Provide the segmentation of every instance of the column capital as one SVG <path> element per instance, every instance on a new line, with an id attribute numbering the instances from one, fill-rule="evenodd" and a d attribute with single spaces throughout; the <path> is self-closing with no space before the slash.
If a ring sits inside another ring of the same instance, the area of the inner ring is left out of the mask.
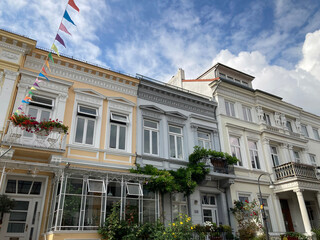
<path id="1" fill-rule="evenodd" d="M 266 138 L 263 138 L 262 141 L 263 144 L 269 144 L 270 143 L 270 139 Z"/>
<path id="2" fill-rule="evenodd" d="M 301 193 L 305 190 L 303 189 L 297 189 L 292 191 L 294 191 L 294 192 L 298 194 L 299 193 L 303 194 Z"/>
<path id="3" fill-rule="evenodd" d="M 9 80 L 15 81 L 17 76 L 19 75 L 19 72 L 12 71 L 5 69 L 4 72 L 5 78 Z"/>

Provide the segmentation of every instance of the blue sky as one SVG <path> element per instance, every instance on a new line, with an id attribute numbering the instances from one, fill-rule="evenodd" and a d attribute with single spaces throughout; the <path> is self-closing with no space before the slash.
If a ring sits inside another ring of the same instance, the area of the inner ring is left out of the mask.
<path id="1" fill-rule="evenodd" d="M 252 1 L 240 0 L 118 0 L 75 0 L 80 9 L 79 14 L 69 7 L 69 12 L 77 27 L 65 23 L 73 37 L 61 34 L 67 45 L 66 49 L 58 45 L 60 52 L 81 59 L 134 75 L 138 73 L 166 82 L 175 74 L 178 68 L 184 68 L 187 79 L 194 78 L 218 61 L 255 76 L 254 87 L 279 95 L 286 101 L 302 107 L 306 110 L 320 115 L 318 91 L 320 90 L 320 2 L 316 0 L 266 0 Z M 67 0 L 0 0 L 0 27 L 32 38 L 38 41 L 38 47 L 50 48 L 62 16 Z"/>

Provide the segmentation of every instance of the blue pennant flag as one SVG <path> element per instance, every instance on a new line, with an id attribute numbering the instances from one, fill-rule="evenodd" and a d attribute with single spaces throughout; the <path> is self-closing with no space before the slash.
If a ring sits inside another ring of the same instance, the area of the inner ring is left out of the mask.
<path id="1" fill-rule="evenodd" d="M 74 25 L 76 26 L 70 17 L 67 11 L 66 9 L 63 17 L 68 21 Z"/>
<path id="2" fill-rule="evenodd" d="M 49 80 L 44 74 L 40 72 L 39 75 L 40 77 L 44 77 L 48 82 Z"/>
<path id="3" fill-rule="evenodd" d="M 28 101 L 22 100 L 22 103 L 30 104 Z"/>

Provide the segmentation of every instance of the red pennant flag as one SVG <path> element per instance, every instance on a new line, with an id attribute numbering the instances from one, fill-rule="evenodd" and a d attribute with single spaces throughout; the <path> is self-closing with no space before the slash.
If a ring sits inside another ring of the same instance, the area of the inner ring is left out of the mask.
<path id="1" fill-rule="evenodd" d="M 74 1 L 75 0 L 69 0 L 68 4 L 77 11 L 79 12 L 80 11 L 78 7 L 76 5 Z"/>
<path id="2" fill-rule="evenodd" d="M 60 30 L 70 35 L 71 35 L 71 34 L 64 25 L 65 24 L 61 23 L 59 29 Z"/>
<path id="3" fill-rule="evenodd" d="M 44 67 L 42 67 L 42 72 L 44 72 L 47 76 L 47 74 Z"/>

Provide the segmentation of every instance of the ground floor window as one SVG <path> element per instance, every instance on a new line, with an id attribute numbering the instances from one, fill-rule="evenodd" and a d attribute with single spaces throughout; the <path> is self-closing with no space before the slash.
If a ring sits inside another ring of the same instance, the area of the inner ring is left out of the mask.
<path id="1" fill-rule="evenodd" d="M 187 201 L 187 197 L 182 193 L 175 193 L 173 194 L 172 195 L 172 215 L 173 219 L 175 219 L 181 214 L 187 215 L 188 214 Z"/>
<path id="2" fill-rule="evenodd" d="M 130 176 L 121 175 L 113 176 L 84 176 L 72 174 L 62 174 L 55 183 L 53 190 L 51 213 L 48 224 L 48 230 L 58 231 L 63 230 L 96 230 L 103 224 L 106 218 L 111 212 L 114 203 L 118 202 L 120 206 L 120 210 L 119 215 L 121 219 L 130 219 L 134 222 L 146 222 L 156 221 L 159 216 L 159 198 L 157 193 L 147 191 L 144 187 L 143 183 L 144 179 L 134 179 Z"/>
<path id="3" fill-rule="evenodd" d="M 207 221 L 216 223 L 217 224 L 219 223 L 218 218 L 218 212 L 216 200 L 216 196 L 211 194 L 202 194 L 201 197 L 202 210 L 203 222 L 207 222 Z"/>

